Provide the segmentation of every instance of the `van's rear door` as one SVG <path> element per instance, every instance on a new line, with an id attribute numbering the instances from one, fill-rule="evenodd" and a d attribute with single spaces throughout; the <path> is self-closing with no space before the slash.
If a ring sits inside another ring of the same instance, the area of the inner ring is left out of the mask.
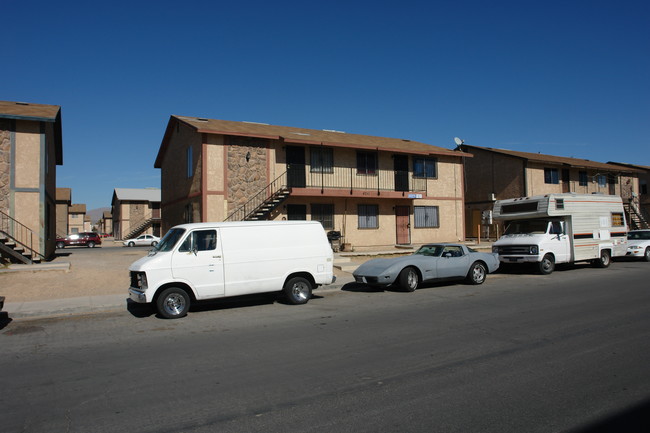
<path id="1" fill-rule="evenodd" d="M 203 299 L 224 296 L 224 273 L 221 241 L 218 236 L 215 228 L 209 229 L 199 229 L 189 232 L 173 253 L 172 260 L 172 274 L 175 279 L 189 282 L 196 290 L 198 299 Z"/>

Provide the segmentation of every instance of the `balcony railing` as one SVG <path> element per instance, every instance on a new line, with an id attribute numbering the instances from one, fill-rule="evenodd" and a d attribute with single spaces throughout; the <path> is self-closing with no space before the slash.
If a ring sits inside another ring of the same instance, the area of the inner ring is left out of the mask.
<path id="1" fill-rule="evenodd" d="M 356 168 L 346 167 L 336 167 L 326 168 L 322 171 L 310 171 L 308 166 L 298 166 L 291 164 L 289 168 L 288 179 L 291 187 L 299 187 L 325 189 L 340 189 L 354 191 L 384 191 L 427 192 L 427 179 L 413 176 L 412 172 L 380 169 L 368 170 L 363 171 Z M 300 184 L 300 179 L 304 177 L 304 185 Z M 298 173 L 304 173 L 303 177 Z"/>

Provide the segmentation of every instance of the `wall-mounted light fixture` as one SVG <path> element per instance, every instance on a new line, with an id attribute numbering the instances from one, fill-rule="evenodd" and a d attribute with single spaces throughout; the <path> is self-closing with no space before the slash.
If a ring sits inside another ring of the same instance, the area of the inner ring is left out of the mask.
<path id="1" fill-rule="evenodd" d="M 246 161 L 248 162 L 250 160 L 251 156 L 251 155 L 250 151 L 248 151 L 245 156 Z"/>

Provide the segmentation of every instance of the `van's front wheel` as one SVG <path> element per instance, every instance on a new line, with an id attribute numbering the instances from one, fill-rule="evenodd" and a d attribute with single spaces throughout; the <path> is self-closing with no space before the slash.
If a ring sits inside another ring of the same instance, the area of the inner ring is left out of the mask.
<path id="1" fill-rule="evenodd" d="M 156 305 L 158 313 L 165 318 L 170 319 L 174 319 L 184 317 L 188 312 L 190 304 L 190 298 L 186 291 L 175 287 L 170 287 L 161 292 L 156 301 Z"/>
<path id="2" fill-rule="evenodd" d="M 284 292 L 288 302 L 295 305 L 306 304 L 312 295 L 312 284 L 306 278 L 300 277 L 293 277 L 287 281 L 284 287 Z"/>

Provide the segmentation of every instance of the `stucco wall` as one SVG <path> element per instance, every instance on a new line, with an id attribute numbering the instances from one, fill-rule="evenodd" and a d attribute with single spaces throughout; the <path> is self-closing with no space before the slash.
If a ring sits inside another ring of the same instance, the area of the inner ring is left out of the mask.
<path id="1" fill-rule="evenodd" d="M 0 211 L 9 214 L 10 185 L 10 175 L 11 153 L 11 121 L 4 119 L 0 119 Z"/>

